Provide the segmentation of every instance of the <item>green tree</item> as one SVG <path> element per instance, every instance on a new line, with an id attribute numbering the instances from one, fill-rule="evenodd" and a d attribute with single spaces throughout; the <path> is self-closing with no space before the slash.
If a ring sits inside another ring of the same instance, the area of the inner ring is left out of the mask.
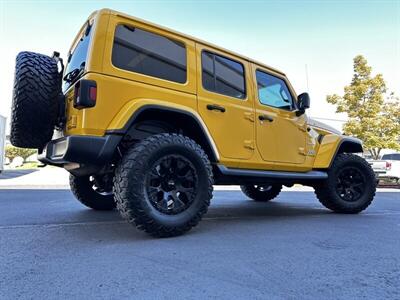
<path id="1" fill-rule="evenodd" d="M 33 154 L 37 152 L 37 150 L 35 149 L 31 149 L 21 148 L 15 147 L 11 145 L 7 145 L 5 148 L 5 156 L 11 160 L 18 156 L 22 157 L 24 160 Z"/>
<path id="2" fill-rule="evenodd" d="M 327 96 L 327 102 L 336 105 L 336 112 L 341 113 L 347 113 L 348 119 L 343 128 L 345 134 L 354 136 L 360 139 L 364 142 L 364 148 L 370 152 L 374 159 L 378 159 L 381 150 L 385 148 L 400 150 L 400 145 L 399 141 L 400 133 L 400 100 L 392 93 L 385 99 L 386 90 L 386 85 L 382 75 L 378 74 L 373 77 L 371 75 L 371 68 L 368 64 L 366 59 L 361 55 L 354 57 L 354 74 L 350 85 L 344 87 L 344 95 L 340 96 L 336 94 Z"/>

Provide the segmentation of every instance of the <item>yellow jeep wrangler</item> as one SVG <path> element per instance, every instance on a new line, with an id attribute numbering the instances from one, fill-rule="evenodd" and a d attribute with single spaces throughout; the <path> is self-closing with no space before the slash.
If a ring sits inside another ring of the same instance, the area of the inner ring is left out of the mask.
<path id="1" fill-rule="evenodd" d="M 12 110 L 11 141 L 15 146 L 39 149 L 40 159 L 43 163 L 62 167 L 69 171 L 71 189 L 78 200 L 88 207 L 99 210 L 118 209 L 124 218 L 149 234 L 161 237 L 180 235 L 196 225 L 207 211 L 212 196 L 213 184 L 240 185 L 245 195 L 257 201 L 265 202 L 277 197 L 283 185 L 303 184 L 314 187 L 318 198 L 325 207 L 340 213 L 357 213 L 363 210 L 372 202 L 376 190 L 374 173 L 366 161 L 353 153 L 362 152 L 361 140 L 342 135 L 328 126 L 308 118 L 304 111 L 311 105 L 308 94 L 304 93 L 297 96 L 284 73 L 269 66 L 203 41 L 119 12 L 104 9 L 93 13 L 82 27 L 71 46 L 65 68 L 59 54 L 55 52 L 52 57 L 30 52 L 21 52 L 17 57 Z"/>

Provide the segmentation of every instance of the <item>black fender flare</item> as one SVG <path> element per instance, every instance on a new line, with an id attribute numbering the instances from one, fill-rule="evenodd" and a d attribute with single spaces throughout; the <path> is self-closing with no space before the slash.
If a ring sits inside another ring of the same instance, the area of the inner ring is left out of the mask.
<path id="1" fill-rule="evenodd" d="M 344 136 L 338 144 L 335 152 L 330 163 L 329 168 L 332 164 L 337 155 L 341 153 L 362 153 L 363 151 L 362 141 L 359 139 L 354 137 Z"/>
<path id="2" fill-rule="evenodd" d="M 210 159 L 214 162 L 219 162 L 219 154 L 216 146 L 204 122 L 198 117 L 194 114 L 188 111 L 181 109 L 173 108 L 161 105 L 150 104 L 148 105 L 144 105 L 135 111 L 126 123 L 122 129 L 116 129 L 106 130 L 105 135 L 119 135 L 123 136 L 127 134 L 136 121 L 144 112 L 152 110 L 157 111 L 166 111 L 181 114 L 192 119 L 197 125 L 200 130 L 201 130 L 203 137 L 207 143 L 211 155 Z"/>

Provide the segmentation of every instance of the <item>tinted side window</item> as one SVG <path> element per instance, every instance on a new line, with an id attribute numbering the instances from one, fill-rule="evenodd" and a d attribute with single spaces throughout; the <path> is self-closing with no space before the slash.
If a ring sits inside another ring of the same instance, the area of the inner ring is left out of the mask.
<path id="1" fill-rule="evenodd" d="M 382 156 L 382 160 L 400 160 L 400 154 L 396 154 L 396 153 L 394 154 L 386 154 Z"/>
<path id="2" fill-rule="evenodd" d="M 125 70 L 180 83 L 186 83 L 187 69 L 186 49 L 184 44 L 150 32 L 136 28 L 125 26 L 127 25 L 118 25 L 115 32 L 114 42 L 112 54 L 112 63 L 117 67 Z"/>
<path id="3" fill-rule="evenodd" d="M 258 91 L 258 95 L 260 103 L 266 105 L 282 109 L 291 110 L 293 107 L 293 100 L 285 81 L 279 78 L 261 71 L 257 70 L 256 73 Z"/>
<path id="4" fill-rule="evenodd" d="M 202 53 L 202 80 L 204 89 L 214 92 L 233 97 L 243 99 L 246 97 L 244 70 L 243 64 L 212 53 L 204 51 Z"/>

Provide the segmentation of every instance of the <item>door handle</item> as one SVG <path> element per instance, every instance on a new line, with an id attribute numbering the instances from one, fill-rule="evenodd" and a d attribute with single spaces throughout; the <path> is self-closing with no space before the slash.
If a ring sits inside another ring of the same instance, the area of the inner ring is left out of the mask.
<path id="1" fill-rule="evenodd" d="M 267 115 L 259 115 L 258 117 L 260 121 L 266 121 L 273 122 L 274 118 Z"/>
<path id="2" fill-rule="evenodd" d="M 216 110 L 221 112 L 223 113 L 227 110 L 223 107 L 215 104 L 209 104 L 206 106 L 208 110 Z"/>

